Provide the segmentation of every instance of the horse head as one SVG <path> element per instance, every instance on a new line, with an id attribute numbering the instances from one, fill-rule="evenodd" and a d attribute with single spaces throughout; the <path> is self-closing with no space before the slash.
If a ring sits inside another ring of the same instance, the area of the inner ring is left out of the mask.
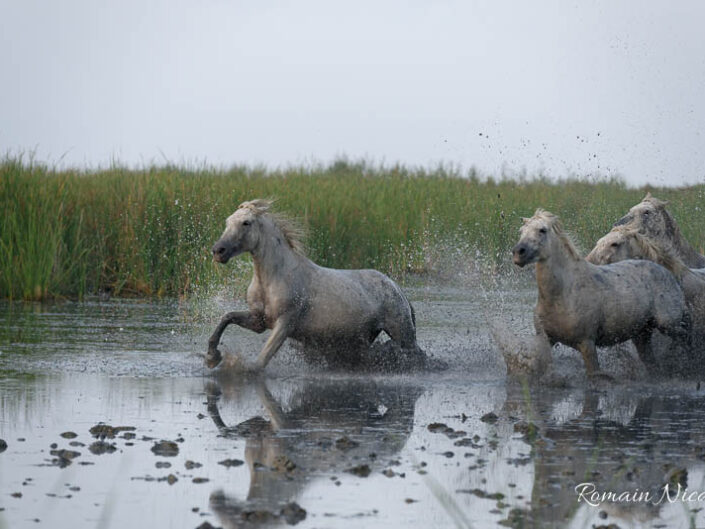
<path id="1" fill-rule="evenodd" d="M 545 210 L 537 209 L 534 215 L 530 218 L 523 218 L 524 223 L 520 230 L 520 241 L 512 248 L 513 262 L 521 268 L 530 263 L 545 261 L 557 248 L 553 248 L 554 244 L 559 243 L 573 257 L 580 258 L 579 254 L 565 233 L 557 216 Z"/>
<path id="2" fill-rule="evenodd" d="M 283 214 L 270 209 L 274 201 L 270 199 L 256 199 L 241 203 L 236 211 L 226 219 L 226 227 L 220 238 L 212 247 L 213 260 L 224 264 L 230 259 L 244 252 L 254 252 L 263 242 L 272 241 L 278 244 L 283 242 L 282 249 L 287 247 L 295 253 L 305 256 L 305 248 L 304 241 L 307 232 L 297 221 Z"/>
<path id="3" fill-rule="evenodd" d="M 263 214 L 271 206 L 271 201 L 254 200 L 241 203 L 235 212 L 226 219 L 226 228 L 221 236 L 211 249 L 214 261 L 222 263 L 226 263 L 232 258 L 244 252 L 250 252 L 258 247 L 265 221 Z"/>
<path id="4" fill-rule="evenodd" d="M 640 259 L 645 257 L 634 242 L 636 231 L 616 228 L 598 240 L 592 251 L 587 255 L 586 260 L 596 265 L 609 264 L 628 259 Z"/>
<path id="5" fill-rule="evenodd" d="M 632 207 L 629 212 L 615 223 L 613 227 L 622 226 L 628 226 L 636 229 L 653 237 L 660 237 L 664 235 L 670 235 L 673 223 L 665 207 L 669 202 L 658 199 L 647 193 L 643 200 L 638 204 Z"/>

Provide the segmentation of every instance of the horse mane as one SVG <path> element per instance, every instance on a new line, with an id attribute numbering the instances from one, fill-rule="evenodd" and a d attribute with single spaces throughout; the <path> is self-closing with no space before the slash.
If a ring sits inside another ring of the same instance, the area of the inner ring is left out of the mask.
<path id="1" fill-rule="evenodd" d="M 626 238 L 633 238 L 645 258 L 661 265 L 667 269 L 680 280 L 691 270 L 681 260 L 671 248 L 665 246 L 658 241 L 641 233 L 636 229 L 623 226 L 618 226 L 611 231 L 622 233 Z"/>
<path id="2" fill-rule="evenodd" d="M 241 203 L 237 209 L 248 209 L 258 216 L 266 215 L 282 233 L 289 247 L 296 253 L 305 257 L 306 251 L 304 241 L 306 237 L 306 231 L 299 221 L 281 212 L 271 210 L 275 200 L 269 199 L 255 199 Z"/>
<path id="3" fill-rule="evenodd" d="M 564 245 L 569 254 L 574 260 L 578 261 L 583 259 L 574 242 L 570 234 L 564 230 L 563 226 L 558 216 L 548 211 L 539 208 L 535 212 L 532 218 L 528 220 L 539 219 L 545 221 L 553 232 Z"/>

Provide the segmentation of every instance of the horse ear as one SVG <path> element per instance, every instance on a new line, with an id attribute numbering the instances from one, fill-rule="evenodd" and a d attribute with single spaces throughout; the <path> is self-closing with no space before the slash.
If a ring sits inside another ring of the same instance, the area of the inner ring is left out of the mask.
<path id="1" fill-rule="evenodd" d="M 650 200 L 654 198 L 653 197 L 649 191 L 646 195 L 642 201 Z"/>
<path id="2" fill-rule="evenodd" d="M 528 224 L 531 219 L 526 217 L 522 217 L 522 220 L 523 224 Z"/>

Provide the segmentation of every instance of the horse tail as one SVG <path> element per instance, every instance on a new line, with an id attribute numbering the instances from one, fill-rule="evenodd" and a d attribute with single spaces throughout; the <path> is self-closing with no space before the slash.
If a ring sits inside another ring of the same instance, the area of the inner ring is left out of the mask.
<path id="1" fill-rule="evenodd" d="M 416 329 L 416 317 L 415 310 L 413 306 L 406 295 L 398 285 L 395 285 L 399 293 L 408 306 L 410 311 L 412 323 L 414 328 L 415 331 Z"/>

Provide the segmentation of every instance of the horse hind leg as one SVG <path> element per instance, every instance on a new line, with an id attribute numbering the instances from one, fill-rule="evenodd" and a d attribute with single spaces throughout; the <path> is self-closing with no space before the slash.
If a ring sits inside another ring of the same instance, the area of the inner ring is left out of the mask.
<path id="1" fill-rule="evenodd" d="M 651 329 L 643 331 L 632 339 L 640 359 L 650 374 L 657 374 L 659 366 L 654 355 L 652 344 L 652 333 Z"/>
<path id="2" fill-rule="evenodd" d="M 398 307 L 394 310 L 388 311 L 383 320 L 382 329 L 398 347 L 394 348 L 394 356 L 397 358 L 389 359 L 391 364 L 395 365 L 397 369 L 404 370 L 422 369 L 427 367 L 427 356 L 420 348 L 417 343 L 416 336 L 415 315 L 413 309 L 409 303 L 404 299 L 408 306 L 408 310 L 402 310 Z"/>
<path id="3" fill-rule="evenodd" d="M 677 357 L 675 363 L 678 367 L 675 369 L 682 375 L 687 375 L 691 373 L 693 368 L 698 364 L 697 357 L 697 346 L 694 347 L 692 318 L 689 311 L 685 311 L 676 318 L 672 318 L 662 323 L 657 320 L 657 329 L 672 339 L 673 343 L 668 354 Z"/>
<path id="4" fill-rule="evenodd" d="M 592 340 L 585 340 L 577 345 L 577 348 L 582 355 L 588 379 L 593 380 L 603 378 L 601 379 L 613 380 L 613 377 L 607 373 L 601 371 L 598 358 L 596 346 L 595 342 Z"/>

